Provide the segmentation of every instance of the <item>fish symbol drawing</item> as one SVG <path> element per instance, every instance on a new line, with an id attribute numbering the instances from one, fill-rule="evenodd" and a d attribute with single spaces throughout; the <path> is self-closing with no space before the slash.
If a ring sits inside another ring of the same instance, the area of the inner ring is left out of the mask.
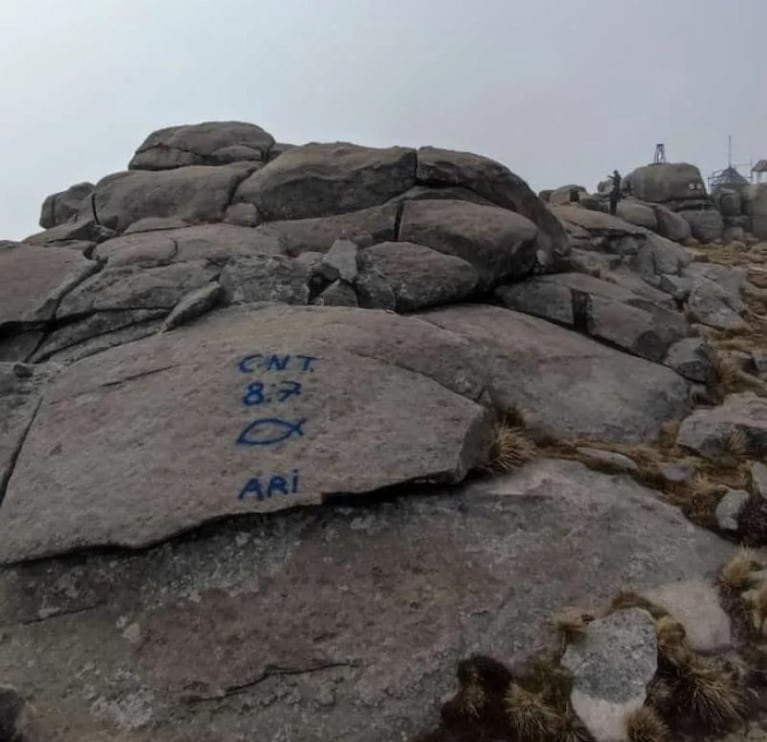
<path id="1" fill-rule="evenodd" d="M 262 418 L 252 422 L 243 430 L 237 440 L 237 444 L 252 446 L 269 446 L 282 442 L 295 435 L 304 436 L 303 426 L 306 422 L 306 418 L 294 423 L 276 418 Z"/>

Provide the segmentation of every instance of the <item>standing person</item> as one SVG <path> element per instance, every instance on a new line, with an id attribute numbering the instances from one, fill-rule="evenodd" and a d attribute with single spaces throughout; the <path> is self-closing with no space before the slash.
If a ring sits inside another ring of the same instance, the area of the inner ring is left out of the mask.
<path id="1" fill-rule="evenodd" d="M 614 170 L 613 174 L 609 177 L 612 181 L 612 189 L 609 196 L 610 204 L 610 214 L 614 216 L 617 211 L 617 204 L 621 197 L 621 177 L 618 171 Z"/>

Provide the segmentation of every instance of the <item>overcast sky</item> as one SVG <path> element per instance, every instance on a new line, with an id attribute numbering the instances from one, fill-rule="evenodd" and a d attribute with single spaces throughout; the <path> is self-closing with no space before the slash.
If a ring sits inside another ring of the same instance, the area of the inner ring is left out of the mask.
<path id="1" fill-rule="evenodd" d="M 734 135 L 734 160 L 744 163 L 767 155 L 767 0 L 352 0 L 0 0 L 0 102 L 0 162 L 0 238 L 21 238 L 35 231 L 41 202 L 48 193 L 125 168 L 132 153 L 150 131 L 167 125 L 235 119 L 257 123 L 285 142 L 346 140 L 368 145 L 435 145 L 478 152 L 501 160 L 538 190 L 576 181 L 591 189 L 613 167 L 625 171 L 651 160 L 656 142 L 665 141 L 669 159 L 697 163 L 705 173 L 726 165 L 728 133 Z"/>

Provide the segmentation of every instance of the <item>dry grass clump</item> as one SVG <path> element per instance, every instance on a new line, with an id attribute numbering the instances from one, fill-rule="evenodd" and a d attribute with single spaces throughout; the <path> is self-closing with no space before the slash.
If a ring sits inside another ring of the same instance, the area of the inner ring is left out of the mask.
<path id="1" fill-rule="evenodd" d="M 741 549 L 737 555 L 724 567 L 721 573 L 720 578 L 721 583 L 728 588 L 737 592 L 741 592 L 749 588 L 752 583 L 752 573 L 760 568 L 760 564 L 755 561 L 753 553 L 747 549 Z"/>
<path id="2" fill-rule="evenodd" d="M 653 618 L 656 622 L 670 615 L 667 610 L 653 603 L 644 597 L 633 591 L 627 590 L 622 590 L 611 603 L 609 611 L 610 613 L 631 608 L 638 608 L 647 611 Z"/>
<path id="3" fill-rule="evenodd" d="M 539 695 L 527 690 L 516 683 L 512 682 L 505 696 L 505 706 L 511 728 L 519 739 L 534 742 L 538 740 L 545 740 L 551 737 L 554 729 L 557 715 L 555 710 L 546 704 Z"/>
<path id="4" fill-rule="evenodd" d="M 737 457 L 744 457 L 749 453 L 750 447 L 750 443 L 748 435 L 743 428 L 736 428 L 729 433 L 725 443 L 725 447 L 728 453 Z"/>
<path id="5" fill-rule="evenodd" d="M 665 742 L 670 739 L 670 731 L 668 727 L 651 707 L 645 706 L 630 714 L 626 721 L 627 735 L 629 742 Z"/>
<path id="6" fill-rule="evenodd" d="M 736 722 L 741 721 L 744 709 L 744 702 L 742 692 L 738 685 L 735 673 L 718 666 L 713 662 L 697 658 L 680 672 L 674 695 L 680 709 L 686 710 L 692 718 L 708 729 L 723 729 Z"/>
<path id="7" fill-rule="evenodd" d="M 727 485 L 712 481 L 707 473 L 698 472 L 688 486 L 679 490 L 671 499 L 681 508 L 685 515 L 693 522 L 710 529 L 717 528 L 716 509 L 727 489 Z"/>
<path id="8" fill-rule="evenodd" d="M 491 469 L 502 472 L 513 470 L 534 459 L 538 453 L 537 447 L 528 435 L 523 427 L 515 425 L 504 419 L 496 423 L 494 431 L 494 441 L 490 464 Z"/>
<path id="9" fill-rule="evenodd" d="M 593 738 L 577 715 L 571 708 L 567 708 L 564 712 L 556 717 L 552 730 L 553 734 L 553 742 L 593 742 Z"/>
<path id="10" fill-rule="evenodd" d="M 658 438 L 658 445 L 663 449 L 673 449 L 676 445 L 676 440 L 681 426 L 682 420 L 678 419 L 672 419 L 662 423 L 660 427 L 660 432 Z"/>
<path id="11" fill-rule="evenodd" d="M 553 654 L 548 657 L 538 657 L 513 673 L 504 665 L 486 656 L 476 655 L 458 664 L 459 691 L 442 706 L 441 715 L 442 720 L 438 729 L 414 738 L 419 742 L 486 742 L 508 740 L 519 742 L 594 742 L 592 738 L 570 705 L 571 679 Z"/>
<path id="12" fill-rule="evenodd" d="M 721 730 L 742 719 L 744 711 L 744 695 L 741 679 L 735 670 L 722 662 L 700 656 L 688 646 L 685 629 L 669 615 L 656 621 L 659 655 L 658 673 L 649 690 L 648 703 L 672 727 L 683 725 L 690 726 L 708 731 Z M 749 564 L 747 555 L 739 560 L 735 569 L 738 576 L 742 575 L 743 565 Z"/>
<path id="13" fill-rule="evenodd" d="M 743 543 L 747 546 L 761 546 L 767 544 L 767 500 L 761 496 L 752 494 L 745 504 L 738 517 L 739 535 Z"/>
<path id="14" fill-rule="evenodd" d="M 716 391 L 718 396 L 723 399 L 729 393 L 737 390 L 740 379 L 741 370 L 737 362 L 730 355 L 718 350 L 712 354 L 712 364 L 718 379 L 718 383 Z"/>

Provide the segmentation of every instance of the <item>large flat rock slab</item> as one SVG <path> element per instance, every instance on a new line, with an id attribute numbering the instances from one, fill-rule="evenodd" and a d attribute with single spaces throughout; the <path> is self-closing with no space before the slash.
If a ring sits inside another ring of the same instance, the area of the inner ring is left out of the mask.
<path id="1" fill-rule="evenodd" d="M 658 362 L 664 358 L 670 346 L 690 333 L 683 314 L 658 304 L 623 286 L 580 273 L 562 273 L 549 276 L 538 277 L 497 289 L 496 294 L 504 304 L 510 308 L 574 327 L 599 340 L 618 347 L 641 357 Z"/>
<path id="2" fill-rule="evenodd" d="M 266 161 L 270 149 L 275 143 L 274 138 L 260 127 L 246 122 L 228 121 L 224 122 L 205 122 L 197 124 L 169 127 L 153 132 L 139 147 L 129 165 L 130 169 L 157 170 L 171 169 L 191 165 L 221 165 L 239 161 Z"/>
<path id="3" fill-rule="evenodd" d="M 438 326 L 464 337 L 487 355 L 488 386 L 495 404 L 503 409 L 519 411 L 534 430 L 558 438 L 584 436 L 613 441 L 639 441 L 655 437 L 664 421 L 683 417 L 690 409 L 687 383 L 674 371 L 641 358 L 630 356 L 538 318 L 496 307 L 476 305 L 453 307 L 418 315 Z"/>
<path id="4" fill-rule="evenodd" d="M 149 266 L 197 260 L 207 260 L 217 263 L 222 263 L 233 257 L 256 255 L 275 255 L 284 253 L 283 244 L 277 236 L 266 234 L 250 228 L 226 224 L 208 224 L 181 228 L 131 233 L 105 241 L 96 248 L 95 257 L 108 261 L 110 267 L 125 265 Z"/>
<path id="5" fill-rule="evenodd" d="M 234 201 L 254 204 L 263 218 L 268 221 L 313 218 L 360 210 L 382 204 L 415 185 L 416 150 L 400 147 L 374 148 L 345 143 L 312 143 L 299 147 L 292 148 L 244 181 L 237 190 Z"/>
<path id="6" fill-rule="evenodd" d="M 97 184 L 92 205 L 101 224 L 121 232 L 139 220 L 150 218 L 179 219 L 191 224 L 218 222 L 222 221 L 234 191 L 240 182 L 250 174 L 258 164 L 245 162 L 220 167 L 199 165 L 180 167 L 170 170 L 150 171 L 136 170 L 107 176 Z"/>
<path id="7" fill-rule="evenodd" d="M 82 182 L 70 186 L 67 190 L 49 195 L 42 204 L 39 224 L 45 230 L 67 222 L 77 217 L 80 212 L 88 207 L 95 187 L 92 183 Z"/>
<path id="8" fill-rule="evenodd" d="M 555 268 L 557 264 L 569 251 L 569 244 L 564 230 L 558 221 L 523 179 L 503 165 L 489 158 L 467 152 L 449 150 L 432 147 L 421 147 L 418 151 L 418 164 L 416 175 L 419 184 L 444 189 L 467 189 L 478 196 L 502 207 L 516 212 L 534 223 L 538 228 L 537 244 L 538 248 L 537 261 L 541 268 L 548 270 Z"/>
<path id="9" fill-rule="evenodd" d="M 87 259 L 78 251 L 61 248 L 46 248 L 19 243 L 0 243 L 0 327 L 9 324 L 42 322 L 52 318 L 62 297 L 97 268 L 97 264 Z"/>
<path id="10" fill-rule="evenodd" d="M 55 723 L 59 742 L 80 742 L 84 739 L 210 740 L 213 715 L 216 739 L 280 739 L 295 742 L 383 742 L 410 738 L 438 722 L 440 699 L 454 691 L 456 662 L 477 651 L 505 661 L 548 644 L 552 615 L 569 604 L 597 612 L 623 588 L 643 592 L 656 586 L 716 574 L 738 548 L 689 523 L 678 511 L 629 478 L 596 473 L 575 462 L 538 461 L 509 477 L 479 482 L 449 493 L 412 491 L 391 501 L 374 501 L 357 508 L 341 503 L 260 517 L 231 519 L 153 549 L 129 555 L 112 552 L 39 562 L 0 570 L 0 620 L 6 639 L 0 646 L 4 680 L 33 696 L 45 723 Z"/>
<path id="11" fill-rule="evenodd" d="M 577 206 L 563 205 L 551 207 L 552 213 L 560 220 L 584 229 L 593 234 L 636 235 L 644 235 L 647 231 L 643 228 L 618 217 L 600 211 L 596 211 Z"/>
<path id="12" fill-rule="evenodd" d="M 170 263 L 149 268 L 128 264 L 106 269 L 88 278 L 66 295 L 57 308 L 56 315 L 58 319 L 88 315 L 98 311 L 111 311 L 172 309 L 185 294 L 206 284 L 218 276 L 221 269 L 205 260 L 196 260 L 179 263 Z"/>
<path id="13" fill-rule="evenodd" d="M 275 510 L 318 503 L 334 493 L 364 493 L 414 480 L 459 481 L 471 468 L 487 462 L 491 423 L 488 411 L 476 402 L 483 390 L 480 359 L 465 340 L 422 321 L 380 312 L 340 308 L 274 306 L 217 313 L 199 324 L 100 353 L 69 366 L 47 393 L 21 451 L 0 512 L 0 560 L 28 559 L 87 546 L 104 545 L 144 546 L 221 516 Z"/>
<path id="14" fill-rule="evenodd" d="M 361 236 L 375 243 L 397 240 L 396 229 L 398 214 L 397 204 L 385 204 L 343 214 L 322 217 L 270 222 L 256 228 L 257 233 L 280 241 L 284 245 L 286 254 L 296 256 L 306 252 L 327 252 L 336 240 L 344 238 L 357 238 Z"/>
<path id="15" fill-rule="evenodd" d="M 432 201 L 413 201 L 405 203 L 401 221 L 399 239 L 425 246 L 442 253 L 460 258 L 474 266 L 483 285 L 491 286 L 505 279 L 529 275 L 536 262 L 538 228 L 529 219 L 507 209 L 479 205 L 462 201 L 436 200 Z"/>
<path id="16" fill-rule="evenodd" d="M 477 272 L 470 263 L 452 255 L 447 255 L 420 245 L 404 242 L 385 242 L 363 250 L 360 260 L 367 269 L 376 272 L 391 289 L 395 299 L 395 309 L 399 312 L 410 312 L 429 307 L 462 301 L 470 297 L 475 289 L 479 280 Z"/>

